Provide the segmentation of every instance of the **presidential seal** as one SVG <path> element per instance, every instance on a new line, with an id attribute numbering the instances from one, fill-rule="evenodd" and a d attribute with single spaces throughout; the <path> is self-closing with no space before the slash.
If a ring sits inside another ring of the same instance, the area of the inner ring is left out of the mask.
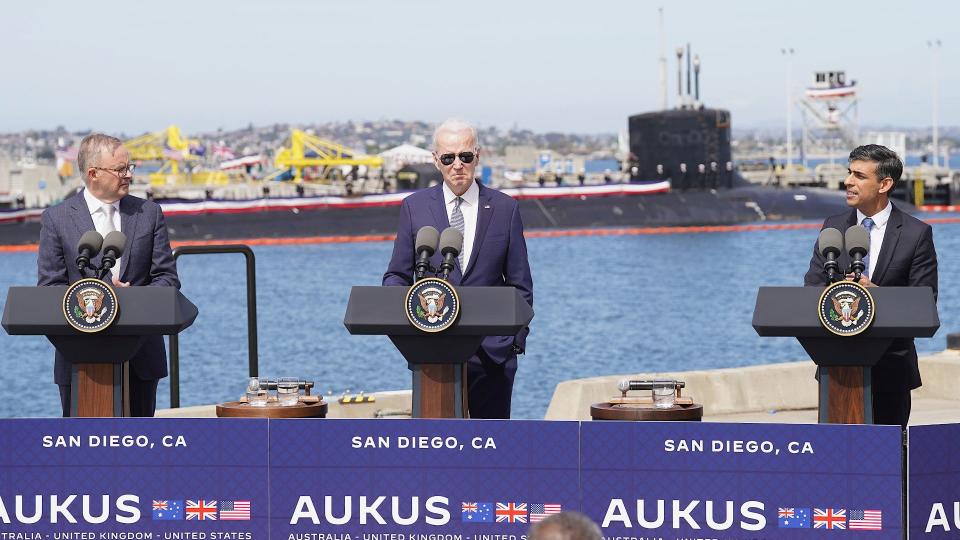
<path id="1" fill-rule="evenodd" d="M 414 327 L 426 332 L 440 332 L 451 326 L 457 318 L 460 310 L 460 299 L 455 289 L 447 281 L 437 278 L 425 278 L 414 284 L 408 291 L 405 298 L 405 309 L 408 319 Z"/>
<path id="2" fill-rule="evenodd" d="M 823 326 L 832 333 L 841 336 L 850 336 L 857 335 L 866 330 L 873 322 L 875 314 L 875 303 L 872 296 L 866 288 L 855 282 L 849 281 L 841 281 L 828 286 L 822 293 L 819 303 L 819 317 Z"/>
<path id="3" fill-rule="evenodd" d="M 66 321 L 76 330 L 87 333 L 96 333 L 108 328 L 113 322 L 118 312 L 119 305 L 116 294 L 107 283 L 98 279 L 86 278 L 73 283 L 66 291 L 63 301 L 63 311 Z"/>

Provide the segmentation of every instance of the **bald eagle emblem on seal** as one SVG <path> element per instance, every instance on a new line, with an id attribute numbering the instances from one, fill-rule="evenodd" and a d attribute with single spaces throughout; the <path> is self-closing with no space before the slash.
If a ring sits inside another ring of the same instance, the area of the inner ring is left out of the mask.
<path id="1" fill-rule="evenodd" d="M 118 311 L 118 302 L 114 290 L 104 281 L 90 278 L 86 278 L 73 283 L 66 291 L 63 301 L 63 313 L 68 324 L 76 330 L 87 333 L 97 333 L 107 328 L 113 323 Z"/>
<path id="2" fill-rule="evenodd" d="M 841 281 L 828 286 L 821 295 L 819 303 L 819 317 L 823 327 L 835 335 L 846 336 L 856 335 L 866 330 L 872 324 L 875 314 L 875 304 L 871 294 L 866 288 L 852 281 Z"/>
<path id="3" fill-rule="evenodd" d="M 460 303 L 459 297 L 454 287 L 444 280 L 437 278 L 425 278 L 414 284 L 408 291 L 405 298 L 405 310 L 408 319 L 413 326 L 425 332 L 439 332 L 445 330 L 453 324 L 459 315 Z"/>

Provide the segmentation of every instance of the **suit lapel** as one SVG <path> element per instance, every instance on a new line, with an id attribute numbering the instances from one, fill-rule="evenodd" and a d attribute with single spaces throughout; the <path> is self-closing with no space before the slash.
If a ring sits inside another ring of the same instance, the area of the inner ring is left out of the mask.
<path id="1" fill-rule="evenodd" d="M 133 239 L 135 238 L 137 226 L 139 222 L 138 218 L 139 214 L 134 207 L 135 206 L 129 196 L 121 199 L 119 204 L 121 217 L 121 231 L 126 237 L 126 245 L 124 249 L 124 254 L 121 258 L 121 265 L 119 275 L 122 281 L 130 258 L 128 255 L 131 250 Z"/>
<path id="2" fill-rule="evenodd" d="M 84 233 L 91 230 L 95 230 L 95 226 L 82 191 L 71 198 L 69 203 L 71 208 L 72 219 L 77 231 L 77 239 Z"/>
<path id="3" fill-rule="evenodd" d="M 886 228 L 879 256 L 875 266 L 875 271 L 870 277 L 871 282 L 880 286 L 887 268 L 891 261 L 900 237 L 903 221 L 901 212 L 894 205 L 893 207 Z"/>
<path id="4" fill-rule="evenodd" d="M 450 226 L 443 194 L 442 185 L 441 184 L 432 189 L 431 197 L 430 210 L 432 214 L 438 230 L 442 232 L 444 229 Z"/>
<path id="5" fill-rule="evenodd" d="M 477 222 L 471 254 L 471 258 L 467 265 L 467 271 L 463 278 L 465 278 L 472 272 L 489 225 L 493 214 L 490 194 L 488 188 L 483 187 L 482 184 L 478 184 L 479 190 L 477 214 Z"/>

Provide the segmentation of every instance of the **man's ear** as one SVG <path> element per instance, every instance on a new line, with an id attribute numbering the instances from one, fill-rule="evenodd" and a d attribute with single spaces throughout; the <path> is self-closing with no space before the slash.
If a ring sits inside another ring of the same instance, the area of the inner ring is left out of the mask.
<path id="1" fill-rule="evenodd" d="M 888 176 L 880 181 L 880 186 L 879 193 L 889 193 L 892 189 L 894 182 L 892 178 Z"/>

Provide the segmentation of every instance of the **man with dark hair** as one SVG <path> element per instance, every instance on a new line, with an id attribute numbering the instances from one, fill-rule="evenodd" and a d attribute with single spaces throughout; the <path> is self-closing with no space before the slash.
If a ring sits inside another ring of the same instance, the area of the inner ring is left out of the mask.
<path id="1" fill-rule="evenodd" d="M 890 193 L 902 174 L 903 166 L 896 153 L 883 146 L 872 144 L 858 147 L 849 154 L 848 175 L 845 180 L 847 205 L 853 210 L 826 219 L 822 228 L 833 228 L 843 231 L 859 223 L 869 231 L 870 245 L 866 260 L 866 268 L 858 282 L 864 286 L 930 286 L 936 299 L 938 285 L 937 262 L 931 226 L 903 212 L 890 202 Z M 910 390 L 921 386 L 915 346 L 912 337 L 894 340 L 881 359 L 872 369 L 872 382 L 874 423 L 907 426 L 911 409 Z M 823 286 L 829 283 L 823 268 L 824 259 L 815 246 L 809 269 L 804 278 L 805 286 Z M 840 256 L 840 268 L 849 267 L 850 257 L 845 253 Z"/>
<path id="2" fill-rule="evenodd" d="M 137 286 L 180 286 L 162 211 L 156 203 L 128 195 L 135 165 L 130 163 L 130 155 L 118 138 L 93 132 L 82 140 L 78 152 L 78 168 L 84 183 L 83 191 L 43 212 L 38 259 L 38 286 L 69 285 L 84 277 L 72 262 L 81 234 L 94 229 L 102 235 L 112 231 L 121 231 L 127 238 L 126 250 L 106 278 L 116 287 Z M 156 404 L 156 392 L 159 379 L 168 375 L 163 336 L 146 336 L 140 348 L 130 361 L 129 394 L 131 416 L 153 416 Z M 54 379 L 59 386 L 63 416 L 71 416 L 71 365 L 56 352 Z M 99 255 L 90 262 L 99 266 Z"/>
<path id="3" fill-rule="evenodd" d="M 568 511 L 552 515 L 541 521 L 534 524 L 528 532 L 527 540 L 602 540 L 603 536 L 599 526 L 588 517 L 580 512 Z"/>

